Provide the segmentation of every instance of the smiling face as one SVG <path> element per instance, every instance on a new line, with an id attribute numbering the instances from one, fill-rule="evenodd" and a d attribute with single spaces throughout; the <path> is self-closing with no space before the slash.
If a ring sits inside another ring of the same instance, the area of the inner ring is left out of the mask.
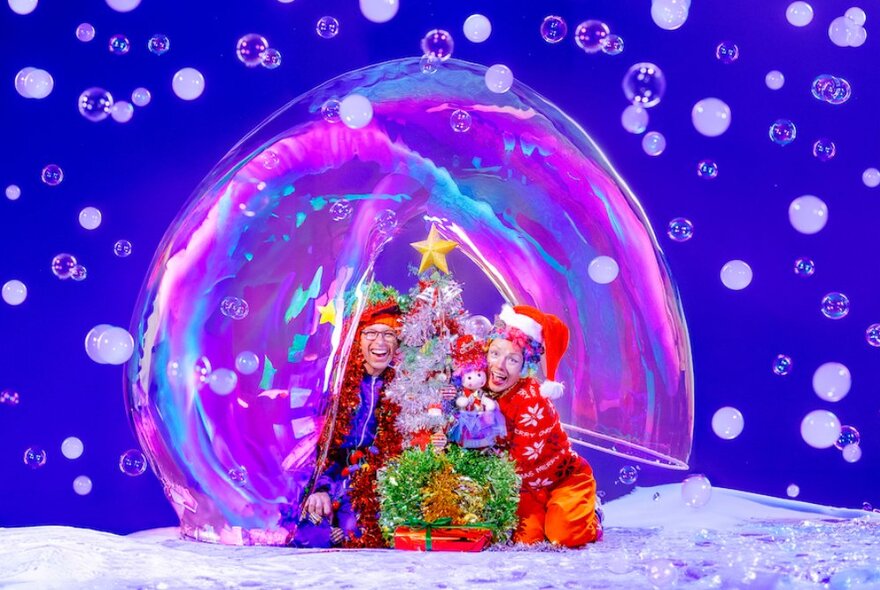
<path id="1" fill-rule="evenodd" d="M 520 378 L 524 362 L 523 352 L 521 347 L 508 340 L 502 339 L 494 339 L 487 352 L 488 374 L 488 387 L 492 392 L 499 393 L 511 388 Z"/>
<path id="2" fill-rule="evenodd" d="M 377 323 L 365 327 L 361 330 L 360 343 L 366 372 L 373 376 L 378 375 L 388 367 L 398 346 L 398 342 L 395 330 L 386 324 Z M 367 337 L 375 333 L 375 338 L 371 340 Z"/>

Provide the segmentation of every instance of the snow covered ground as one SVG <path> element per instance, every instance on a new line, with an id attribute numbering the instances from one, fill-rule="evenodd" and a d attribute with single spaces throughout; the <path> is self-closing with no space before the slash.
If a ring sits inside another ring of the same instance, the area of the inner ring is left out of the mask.
<path id="1" fill-rule="evenodd" d="M 716 488 L 708 505 L 695 510 L 682 504 L 678 484 L 636 489 L 632 494 L 605 505 L 606 540 L 580 551 L 519 549 L 478 553 L 422 553 L 387 550 L 352 551 L 220 546 L 179 540 L 176 528 L 157 529 L 124 536 L 67 527 L 0 528 L 0 588 L 70 589 L 287 588 L 421 588 L 480 589 L 601 588 L 615 589 L 666 588 L 778 589 L 811 588 L 880 588 L 880 514 L 826 507 Z"/>

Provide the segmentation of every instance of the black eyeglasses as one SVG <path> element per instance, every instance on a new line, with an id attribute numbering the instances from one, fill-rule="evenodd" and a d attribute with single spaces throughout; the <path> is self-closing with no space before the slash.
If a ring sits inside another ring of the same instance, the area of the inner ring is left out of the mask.
<path id="1" fill-rule="evenodd" d="M 397 334 L 393 331 L 381 331 L 367 330 L 362 332 L 362 336 L 368 341 L 374 341 L 381 335 L 383 339 L 387 342 L 397 341 Z"/>

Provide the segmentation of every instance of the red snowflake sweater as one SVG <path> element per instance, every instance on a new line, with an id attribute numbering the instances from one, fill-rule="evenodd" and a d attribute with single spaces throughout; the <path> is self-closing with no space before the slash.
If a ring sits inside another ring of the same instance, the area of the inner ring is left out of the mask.
<path id="1" fill-rule="evenodd" d="M 522 478 L 524 491 L 555 486 L 578 469 L 590 469 L 587 463 L 575 453 L 567 436 L 563 429 L 557 412 L 552 402 L 540 394 L 538 381 L 529 377 L 520 380 L 516 385 L 497 400 L 500 409 L 506 420 L 508 433 L 502 444 L 516 461 L 517 471 Z"/>

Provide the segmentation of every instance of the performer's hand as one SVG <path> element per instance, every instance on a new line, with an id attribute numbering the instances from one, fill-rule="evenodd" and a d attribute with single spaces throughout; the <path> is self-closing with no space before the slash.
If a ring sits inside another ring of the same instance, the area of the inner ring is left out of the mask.
<path id="1" fill-rule="evenodd" d="M 316 492 L 308 497 L 305 504 L 305 509 L 307 513 L 320 517 L 329 516 L 332 514 L 332 506 L 329 494 L 325 492 Z"/>

